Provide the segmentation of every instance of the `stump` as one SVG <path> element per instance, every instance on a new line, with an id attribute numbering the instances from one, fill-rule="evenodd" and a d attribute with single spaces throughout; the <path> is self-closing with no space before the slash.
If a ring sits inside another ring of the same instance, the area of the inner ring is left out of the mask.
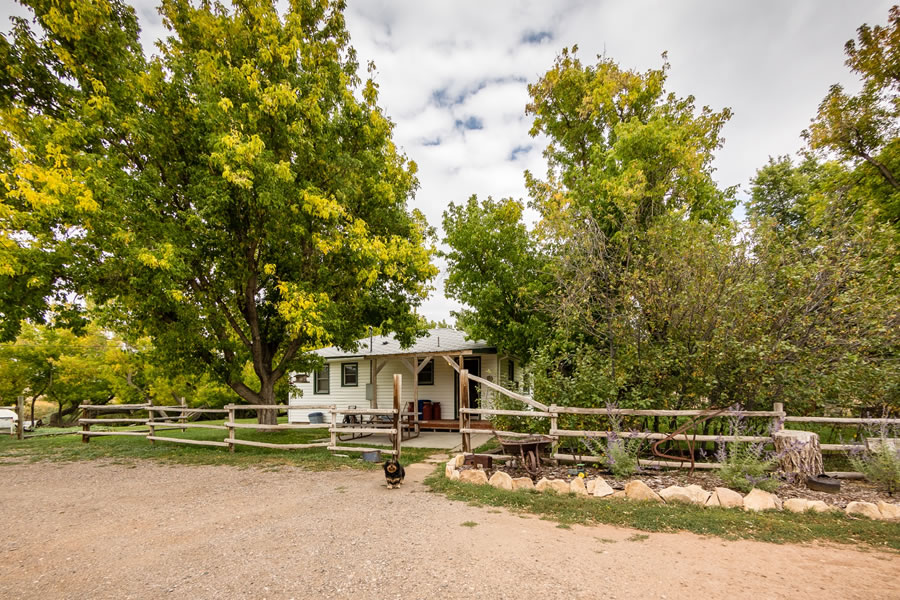
<path id="1" fill-rule="evenodd" d="M 779 463 L 779 471 L 784 474 L 786 478 L 797 483 L 804 483 L 808 477 L 818 476 L 824 472 L 823 462 L 818 435 L 812 432 L 795 430 L 782 430 L 773 433 L 773 440 Z"/>

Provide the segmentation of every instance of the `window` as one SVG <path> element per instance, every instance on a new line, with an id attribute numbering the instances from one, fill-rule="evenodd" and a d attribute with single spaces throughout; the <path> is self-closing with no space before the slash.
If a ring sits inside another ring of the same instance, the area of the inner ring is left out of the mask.
<path id="1" fill-rule="evenodd" d="M 434 361 L 433 359 L 418 372 L 418 385 L 434 385 Z M 425 359 L 419 359 L 418 363 L 420 366 Z"/>
<path id="2" fill-rule="evenodd" d="M 508 363 L 508 368 L 507 379 L 509 383 L 513 383 L 515 380 L 515 364 L 513 360 L 509 358 Z"/>
<path id="3" fill-rule="evenodd" d="M 358 363 L 342 363 L 342 378 L 341 383 L 342 387 L 354 387 L 358 386 Z"/>
<path id="4" fill-rule="evenodd" d="M 322 369 L 315 371 L 314 378 L 314 394 L 329 394 L 330 390 L 330 369 L 329 365 L 325 365 Z"/>

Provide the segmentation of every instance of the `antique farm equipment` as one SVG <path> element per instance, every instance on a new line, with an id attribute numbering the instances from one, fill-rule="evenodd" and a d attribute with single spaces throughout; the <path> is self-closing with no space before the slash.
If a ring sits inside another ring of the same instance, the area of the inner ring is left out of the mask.
<path id="1" fill-rule="evenodd" d="M 514 456 L 520 457 L 524 468 L 530 475 L 535 476 L 539 475 L 541 466 L 540 457 L 542 451 L 553 443 L 554 439 L 548 436 L 542 435 L 534 435 L 518 438 L 504 438 L 494 432 L 504 454 Z"/>

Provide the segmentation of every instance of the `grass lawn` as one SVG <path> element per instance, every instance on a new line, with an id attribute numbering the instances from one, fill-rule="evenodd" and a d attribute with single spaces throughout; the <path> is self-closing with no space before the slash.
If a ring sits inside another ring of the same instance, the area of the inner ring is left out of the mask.
<path id="1" fill-rule="evenodd" d="M 346 468 L 379 470 L 382 465 L 362 461 L 357 453 L 349 453 L 349 458 L 335 456 L 324 447 L 295 450 L 286 450 L 236 446 L 234 454 L 221 447 L 208 447 L 157 441 L 154 445 L 143 437 L 129 436 L 93 436 L 88 444 L 82 443 L 81 435 L 74 434 L 34 437 L 19 441 L 10 436 L 0 436 L 0 467 L 3 463 L 29 461 L 69 461 L 103 459 L 128 462 L 143 459 L 182 464 L 250 466 L 276 467 L 282 465 L 298 466 L 313 470 L 330 470 Z M 293 430 L 270 432 L 260 432 L 248 429 L 237 429 L 236 438 L 271 443 L 309 443 L 329 437 L 327 428 L 317 429 Z M 215 441 L 223 441 L 227 436 L 227 430 L 204 429 L 196 428 L 182 432 L 178 429 L 165 430 L 158 427 L 156 436 Z M 430 449 L 404 448 L 401 461 L 406 464 L 420 461 L 436 451 Z M 357 446 L 366 446 L 364 438 L 339 444 Z M 68 430 L 41 428 L 40 433 L 60 433 Z M 115 428 L 120 431 L 134 431 L 147 426 Z M 224 420 L 201 422 L 205 424 L 221 425 Z M 92 431 L 109 430 L 113 428 L 93 426 Z M 255 419 L 237 419 L 237 422 L 254 423 Z M 278 422 L 285 423 L 287 417 L 281 417 Z M 71 428 L 72 433 L 81 429 Z"/>
<path id="2" fill-rule="evenodd" d="M 799 543 L 821 541 L 900 551 L 900 522 L 875 521 L 865 518 L 849 517 L 842 513 L 817 513 L 797 514 L 784 511 L 753 513 L 735 509 L 707 508 L 690 505 L 663 505 L 619 499 L 598 499 L 531 491 L 508 491 L 486 486 L 447 480 L 441 468 L 425 480 L 432 490 L 455 500 L 465 501 L 471 505 L 503 507 L 515 512 L 532 513 L 565 526 L 573 524 L 608 524 L 655 532 L 689 531 L 697 534 L 718 536 L 727 539 L 747 539 L 777 543 Z"/>

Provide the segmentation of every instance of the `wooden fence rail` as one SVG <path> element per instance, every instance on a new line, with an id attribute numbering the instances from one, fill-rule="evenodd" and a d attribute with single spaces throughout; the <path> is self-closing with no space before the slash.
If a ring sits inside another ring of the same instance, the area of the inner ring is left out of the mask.
<path id="1" fill-rule="evenodd" d="M 605 417 L 618 416 L 665 417 L 766 418 L 772 420 L 772 431 L 781 430 L 784 422 L 799 423 L 828 423 L 846 425 L 900 425 L 900 419 L 894 418 L 805 417 L 799 416 L 788 416 L 783 409 L 782 403 L 774 403 L 772 411 L 716 410 L 669 410 L 601 408 L 587 408 L 552 405 L 534 410 L 507 410 L 472 408 L 468 406 L 468 397 L 460 383 L 460 430 L 464 451 L 470 451 L 470 434 L 484 431 L 471 428 L 471 415 L 523 417 L 537 419 L 550 419 L 549 436 L 559 441 L 564 438 L 607 438 L 614 434 L 611 430 L 579 430 L 558 427 L 559 418 L 564 415 L 576 415 Z M 773 443 L 772 435 L 713 435 L 684 433 L 675 435 L 646 431 L 618 431 L 614 435 L 628 439 L 663 440 L 698 442 L 726 442 Z M 577 462 L 603 462 L 603 457 L 555 452 L 551 455 L 558 460 Z M 852 444 L 820 444 L 821 451 L 844 451 L 864 447 L 862 443 Z M 651 459 L 641 459 L 639 464 L 669 467 L 680 467 L 686 464 L 678 461 Z M 721 464 L 712 462 L 694 462 L 694 468 L 705 469 L 721 468 Z M 510 437 L 524 437 L 532 434 L 514 431 L 492 431 L 498 435 Z M 518 395 L 499 388 L 501 392 L 518 400 Z M 839 473 L 844 477 L 854 477 L 860 475 L 853 473 Z M 461 382 L 467 374 L 465 370 L 460 370 Z M 535 407 L 535 402 L 526 402 L 530 406 Z M 490 385 L 491 389 L 498 389 L 497 385 Z"/>
<path id="2" fill-rule="evenodd" d="M 320 424 L 258 424 L 247 423 L 243 424 L 234 422 L 236 410 L 271 411 L 283 412 L 297 408 L 290 405 L 240 405 L 230 404 L 225 407 L 228 417 L 223 428 L 228 430 L 228 435 L 223 445 L 227 446 L 230 452 L 235 452 L 235 445 L 241 445 L 274 449 L 301 449 L 327 447 L 333 442 L 334 434 L 331 434 L 331 440 L 322 442 L 315 442 L 298 444 L 294 443 L 280 443 L 262 442 L 237 439 L 236 434 L 236 429 L 250 429 L 266 431 L 293 429 L 320 429 L 324 426 Z M 335 405 L 316 405 L 305 408 L 316 410 L 326 410 L 331 412 L 335 411 Z"/>

